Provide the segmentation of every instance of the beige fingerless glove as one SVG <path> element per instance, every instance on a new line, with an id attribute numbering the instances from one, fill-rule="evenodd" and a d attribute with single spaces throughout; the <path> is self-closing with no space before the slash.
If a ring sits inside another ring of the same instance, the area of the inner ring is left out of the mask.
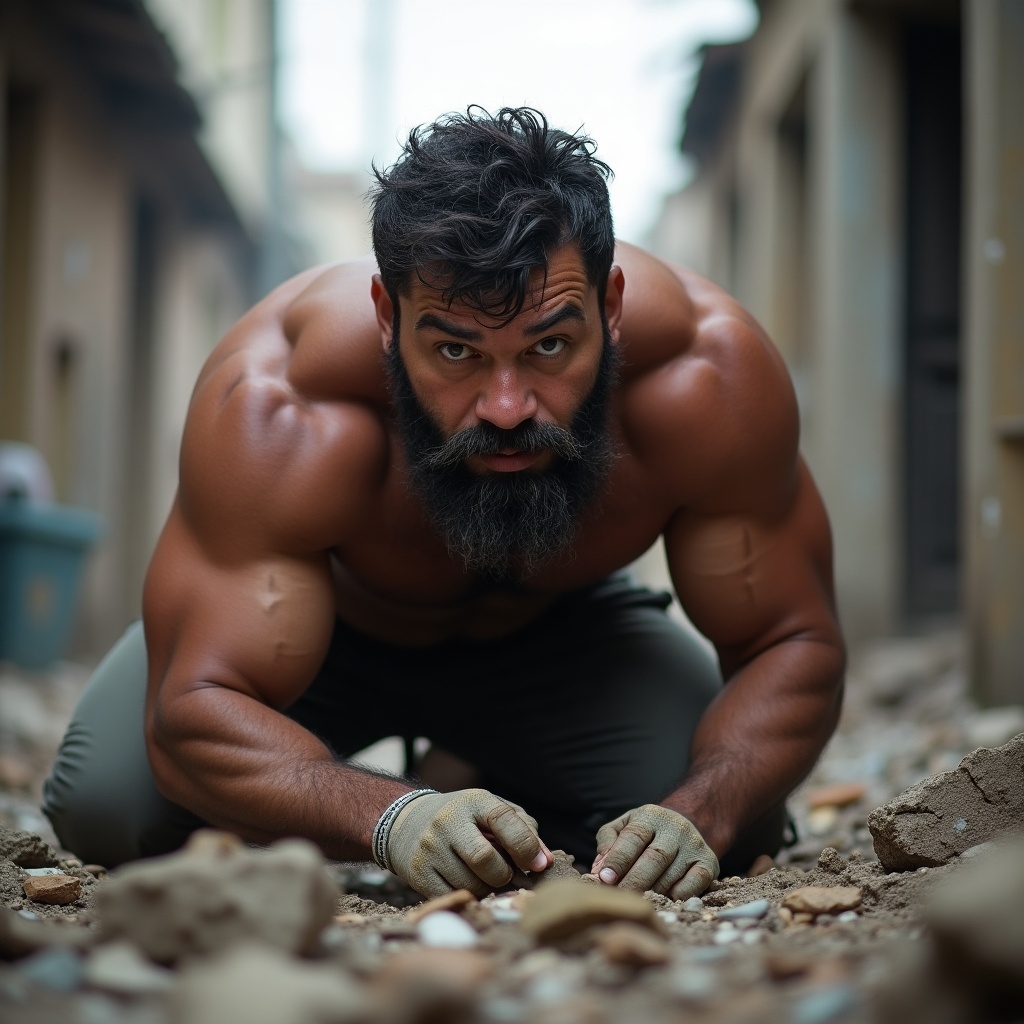
<path id="1" fill-rule="evenodd" d="M 498 850 L 503 848 L 522 870 L 539 870 L 547 865 L 547 856 L 537 834 L 537 822 L 521 808 L 482 789 L 469 789 L 445 794 L 427 791 L 409 799 L 389 823 L 383 839 L 385 865 L 425 896 L 433 896 L 464 887 L 481 896 L 508 883 L 513 874 L 511 866 Z"/>

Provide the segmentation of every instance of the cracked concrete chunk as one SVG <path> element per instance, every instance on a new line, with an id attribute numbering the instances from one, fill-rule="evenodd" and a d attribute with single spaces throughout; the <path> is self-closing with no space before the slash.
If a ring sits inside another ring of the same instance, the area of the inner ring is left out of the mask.
<path id="1" fill-rule="evenodd" d="M 213 857 L 208 850 L 189 850 L 129 865 L 112 873 L 96 893 L 96 904 L 103 933 L 107 938 L 124 937 L 136 944 L 158 963 L 173 963 L 185 956 L 209 952 L 243 940 L 257 940 L 296 953 L 308 953 L 316 947 L 319 935 L 332 916 L 338 889 L 326 871 L 323 856 L 312 843 L 291 838 L 261 851 L 223 845 Z"/>
<path id="2" fill-rule="evenodd" d="M 1024 733 L 998 748 L 980 748 L 964 758 L 956 769 L 927 778 L 869 815 L 868 824 L 877 856 L 887 871 L 902 871 L 945 864 L 970 848 L 1016 828 L 1024 816 Z"/>

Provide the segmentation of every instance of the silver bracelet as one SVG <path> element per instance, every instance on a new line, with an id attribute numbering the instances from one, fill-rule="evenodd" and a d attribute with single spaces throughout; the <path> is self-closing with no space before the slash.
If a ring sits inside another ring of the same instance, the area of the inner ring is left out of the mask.
<path id="1" fill-rule="evenodd" d="M 405 793 L 389 805 L 380 817 L 373 831 L 371 846 L 371 850 L 374 861 L 381 868 L 390 872 L 394 873 L 387 852 L 387 847 L 390 830 L 402 809 L 410 802 L 421 795 L 435 794 L 439 791 L 429 788 L 422 788 Z"/>

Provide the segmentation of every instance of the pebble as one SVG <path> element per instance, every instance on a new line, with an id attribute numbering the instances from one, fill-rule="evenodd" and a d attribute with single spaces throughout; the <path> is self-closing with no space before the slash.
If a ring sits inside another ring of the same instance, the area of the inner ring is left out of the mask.
<path id="1" fill-rule="evenodd" d="M 469 890 L 459 889 L 431 899 L 411 908 L 406 912 L 405 917 L 409 923 L 414 924 L 433 913 L 441 910 L 456 912 L 470 904 L 477 902 L 477 898 Z"/>
<path id="2" fill-rule="evenodd" d="M 854 909 L 861 905 L 861 891 L 859 887 L 849 886 L 806 886 L 788 892 L 783 899 L 783 905 L 796 913 L 825 914 Z"/>
<path id="3" fill-rule="evenodd" d="M 82 866 L 84 871 L 96 877 L 101 877 L 107 875 L 107 870 L 104 866 L 96 864 L 86 864 Z"/>
<path id="4" fill-rule="evenodd" d="M 805 797 L 810 808 L 814 809 L 822 807 L 844 807 L 858 802 L 864 797 L 867 787 L 863 782 L 844 782 L 814 787 L 806 792 Z"/>
<path id="5" fill-rule="evenodd" d="M 33 877 L 40 877 L 60 875 L 66 874 L 60 868 L 54 867 L 42 867 L 38 868 L 27 868 L 23 869 L 26 875 Z"/>
<path id="6" fill-rule="evenodd" d="M 736 906 L 726 907 L 719 910 L 717 915 L 719 920 L 732 920 L 751 919 L 758 920 L 764 917 L 768 912 L 771 903 L 766 899 L 759 899 L 754 901 Z"/>
<path id="7" fill-rule="evenodd" d="M 761 942 L 763 938 L 763 933 L 758 930 L 749 930 L 742 933 L 742 940 L 745 945 L 755 945 Z"/>
<path id="8" fill-rule="evenodd" d="M 793 1008 L 792 1021 L 796 1024 L 825 1024 L 845 1017 L 857 1002 L 855 992 L 849 986 L 841 985 L 816 990 L 805 995 L 797 1001 Z"/>
<path id="9" fill-rule="evenodd" d="M 600 930 L 596 944 L 609 962 L 631 967 L 657 966 L 666 963 L 670 957 L 668 943 L 661 937 L 643 926 L 627 922 L 615 922 Z"/>
<path id="10" fill-rule="evenodd" d="M 679 919 L 677 914 L 674 911 L 665 909 L 660 909 L 656 913 L 657 918 L 667 924 L 673 924 L 677 923 Z"/>
<path id="11" fill-rule="evenodd" d="M 518 923 L 522 917 L 522 911 L 511 907 L 497 906 L 493 906 L 489 909 L 495 923 Z"/>
<path id="12" fill-rule="evenodd" d="M 40 916 L 34 912 L 26 909 L 19 909 L 17 912 L 20 917 L 26 920 L 32 921 L 36 921 L 40 920 Z"/>
<path id="13" fill-rule="evenodd" d="M 419 920 L 416 928 L 418 937 L 425 946 L 433 948 L 466 949 L 476 946 L 479 940 L 476 931 L 460 916 L 448 910 L 438 910 Z"/>
<path id="14" fill-rule="evenodd" d="M 386 872 L 382 870 L 371 870 L 361 871 L 357 877 L 360 884 L 369 887 L 379 887 L 384 886 L 391 876 Z"/>
<path id="15" fill-rule="evenodd" d="M 76 901 L 81 895 L 81 881 L 73 876 L 59 874 L 40 877 L 29 877 L 23 880 L 22 886 L 25 896 L 37 903 L 61 906 L 70 904 Z"/>
<path id="16" fill-rule="evenodd" d="M 854 910 L 848 910 L 840 913 L 836 918 L 837 921 L 844 923 L 851 923 L 857 921 L 860 915 Z"/>
<path id="17" fill-rule="evenodd" d="M 717 928 L 712 937 L 714 943 L 718 945 L 723 945 L 730 944 L 741 939 L 743 933 L 730 923 L 725 923 Z"/>
<path id="18" fill-rule="evenodd" d="M 522 928 L 539 943 L 555 943 L 592 926 L 617 920 L 626 920 L 650 927 L 656 931 L 663 930 L 665 925 L 656 917 L 654 906 L 637 893 L 607 885 L 585 885 L 569 880 L 556 880 L 543 885 L 535 891 L 535 897 L 526 905 L 522 920 Z"/>
<path id="19" fill-rule="evenodd" d="M 705 905 L 702 899 L 698 896 L 692 896 L 682 903 L 682 909 L 690 912 L 703 910 Z"/>
<path id="20" fill-rule="evenodd" d="M 716 974 L 713 970 L 702 966 L 681 965 L 671 971 L 667 979 L 667 986 L 671 994 L 681 999 L 699 1001 L 709 998 L 716 994 L 719 988 Z M 715 949 L 714 953 L 721 954 L 726 951 Z"/>
<path id="21" fill-rule="evenodd" d="M 807 829 L 813 836 L 820 837 L 828 834 L 838 825 L 839 813 L 835 806 L 823 806 L 810 811 L 806 818 Z"/>
<path id="22" fill-rule="evenodd" d="M 73 992 L 80 988 L 83 980 L 83 965 L 80 956 L 71 949 L 57 947 L 39 952 L 21 961 L 18 965 L 19 972 L 37 984 L 56 992 L 67 993 Z"/>
<path id="23" fill-rule="evenodd" d="M 140 953 L 136 947 L 126 942 L 115 942 L 98 947 L 93 951 L 85 965 L 84 978 L 90 986 L 117 995 L 146 995 L 166 992 L 173 986 L 175 975 L 168 969 L 153 964 Z"/>

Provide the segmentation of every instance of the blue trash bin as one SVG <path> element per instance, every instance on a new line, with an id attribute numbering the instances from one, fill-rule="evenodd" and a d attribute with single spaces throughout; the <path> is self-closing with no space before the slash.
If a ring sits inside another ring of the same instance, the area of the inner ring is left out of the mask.
<path id="1" fill-rule="evenodd" d="M 0 499 L 0 659 L 7 659 L 28 670 L 45 668 L 63 655 L 70 637 L 85 557 L 101 535 L 101 524 L 99 516 L 84 510 L 16 495 Z"/>

